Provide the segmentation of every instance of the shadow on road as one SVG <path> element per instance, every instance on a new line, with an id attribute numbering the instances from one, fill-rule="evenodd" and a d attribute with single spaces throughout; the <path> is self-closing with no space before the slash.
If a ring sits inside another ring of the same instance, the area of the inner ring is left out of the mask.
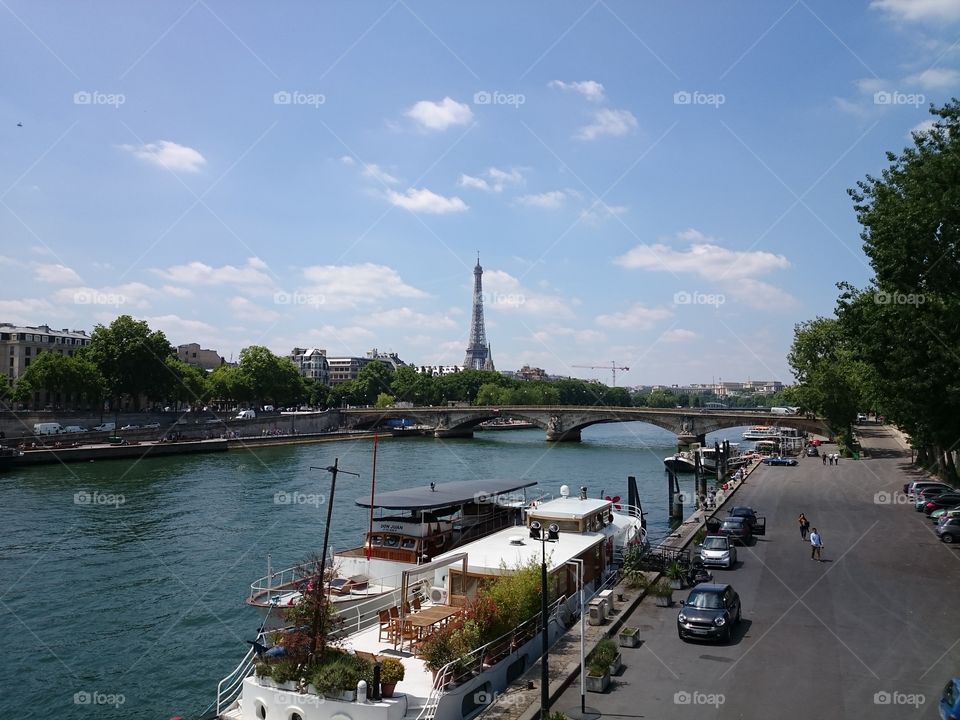
<path id="1" fill-rule="evenodd" d="M 697 637 L 689 636 L 680 641 L 690 644 L 697 645 L 708 645 L 720 647 L 731 646 L 738 644 L 745 639 L 752 625 L 752 621 L 742 617 L 740 621 L 732 629 L 732 635 L 729 643 L 714 640 L 695 638 Z"/>

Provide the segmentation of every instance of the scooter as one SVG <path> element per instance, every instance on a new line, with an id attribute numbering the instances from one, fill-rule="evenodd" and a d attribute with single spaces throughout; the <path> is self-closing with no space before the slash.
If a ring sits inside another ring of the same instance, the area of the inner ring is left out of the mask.
<path id="1" fill-rule="evenodd" d="M 688 584 L 692 586 L 701 583 L 708 583 L 713 581 L 713 575 L 704 566 L 701 558 L 696 558 L 691 561 L 691 566 L 688 572 Z"/>

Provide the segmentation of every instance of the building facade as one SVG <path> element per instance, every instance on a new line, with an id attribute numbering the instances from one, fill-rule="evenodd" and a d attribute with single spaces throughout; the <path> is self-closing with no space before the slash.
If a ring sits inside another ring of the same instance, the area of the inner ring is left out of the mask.
<path id="1" fill-rule="evenodd" d="M 188 343 L 177 346 L 177 355 L 178 359 L 187 364 L 208 371 L 214 370 L 222 365 L 227 361 L 215 351 L 208 349 L 202 349 L 198 343 Z"/>
<path id="2" fill-rule="evenodd" d="M 306 378 L 310 378 L 325 385 L 330 385 L 330 368 L 325 349 L 313 348 L 307 349 L 295 347 L 287 357 L 297 366 L 302 376 Z"/>
<path id="3" fill-rule="evenodd" d="M 377 360 L 383 363 L 395 371 L 406 364 L 398 357 L 397 353 L 393 352 L 387 353 L 381 352 L 376 348 L 371 349 L 373 350 L 367 352 L 366 356 L 369 361 Z"/>
<path id="4" fill-rule="evenodd" d="M 90 338 L 85 331 L 64 329 L 60 330 L 51 329 L 48 325 L 36 326 L 20 326 L 9 323 L 0 323 L 0 355 L 3 359 L 3 371 L 12 385 L 24 374 L 35 358 L 44 352 L 54 352 L 72 357 L 76 350 L 89 344 Z"/>
<path id="5" fill-rule="evenodd" d="M 329 367 L 329 385 L 334 386 L 347 381 L 356 380 L 361 370 L 373 360 L 367 357 L 329 357 L 327 360 Z"/>

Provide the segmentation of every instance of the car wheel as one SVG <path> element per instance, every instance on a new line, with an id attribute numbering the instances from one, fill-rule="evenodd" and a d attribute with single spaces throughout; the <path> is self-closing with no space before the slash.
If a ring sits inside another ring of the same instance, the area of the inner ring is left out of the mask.
<path id="1" fill-rule="evenodd" d="M 729 560 L 726 566 L 727 571 L 728 570 L 730 570 L 733 568 L 734 564 L 733 559 Z"/>
<path id="2" fill-rule="evenodd" d="M 742 611 L 740 607 L 738 607 L 738 611 L 737 613 L 735 623 L 739 624 L 742 618 Z"/>
<path id="3" fill-rule="evenodd" d="M 954 540 L 954 536 L 950 533 L 944 533 L 941 538 L 943 542 L 948 543 L 952 543 Z"/>
<path id="4" fill-rule="evenodd" d="M 729 624 L 725 629 L 725 630 L 721 637 L 722 642 L 729 644 L 732 638 L 732 633 Z"/>

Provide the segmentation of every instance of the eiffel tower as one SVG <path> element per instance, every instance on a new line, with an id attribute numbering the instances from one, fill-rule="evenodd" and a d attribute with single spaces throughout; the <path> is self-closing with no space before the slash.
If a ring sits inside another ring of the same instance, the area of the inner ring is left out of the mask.
<path id="1" fill-rule="evenodd" d="M 463 365 L 464 369 L 471 369 L 494 370 L 490 346 L 486 339 L 483 313 L 482 268 L 480 264 L 478 255 L 477 263 L 474 269 L 474 288 L 470 338 Z"/>

